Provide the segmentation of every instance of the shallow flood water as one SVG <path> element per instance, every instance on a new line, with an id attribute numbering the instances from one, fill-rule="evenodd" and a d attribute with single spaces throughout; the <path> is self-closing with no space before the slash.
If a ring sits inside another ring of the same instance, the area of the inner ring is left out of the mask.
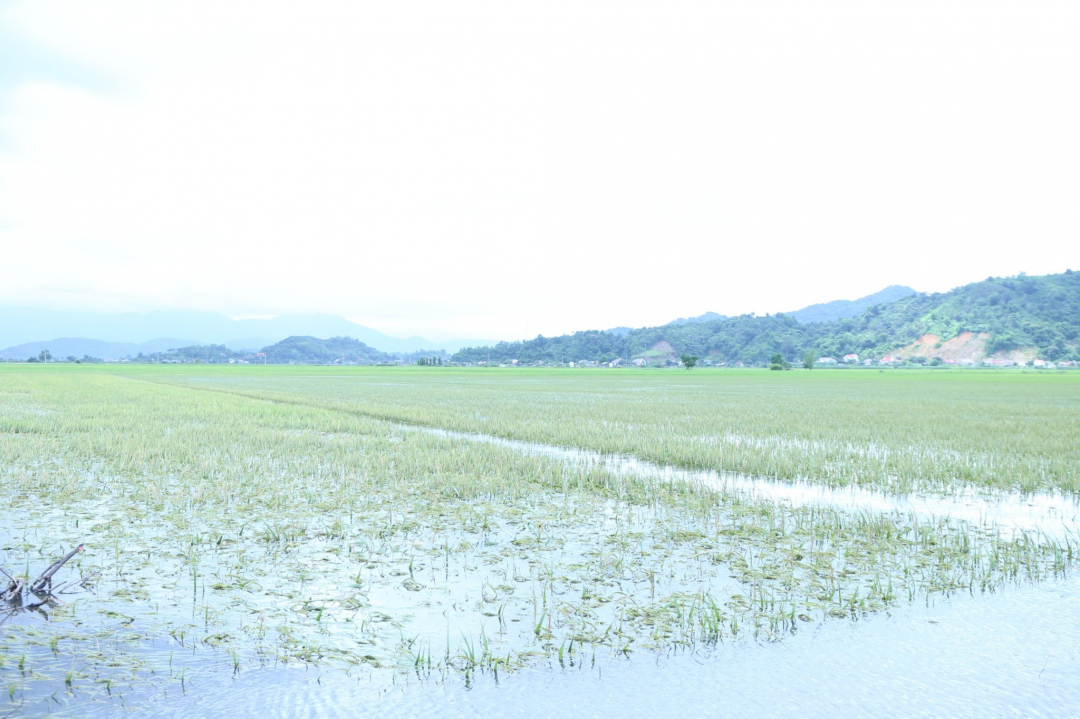
<path id="1" fill-rule="evenodd" d="M 529 455 L 553 458 L 575 465 L 597 466 L 616 475 L 653 478 L 670 482 L 684 482 L 716 490 L 737 493 L 748 498 L 781 502 L 796 506 L 814 505 L 875 512 L 913 513 L 919 516 L 960 520 L 981 528 L 992 529 L 1007 535 L 1023 532 L 1043 534 L 1054 540 L 1080 539 L 1080 504 L 1075 496 L 1061 493 L 981 492 L 971 487 L 960 487 L 952 494 L 898 495 L 852 486 L 836 488 L 805 481 L 787 481 L 756 478 L 710 470 L 694 470 L 662 465 L 628 456 L 604 454 L 592 451 L 503 438 L 479 433 L 469 433 L 401 424 L 403 429 L 509 447 Z"/>
<path id="2" fill-rule="evenodd" d="M 26 510 L 0 522 L 0 560 L 11 567 L 38 566 L 75 542 L 93 537 L 79 572 L 103 571 L 92 587 L 45 613 L 13 612 L 0 634 L 0 678 L 27 701 L 11 710 L 23 714 L 210 716 L 241 713 L 274 716 L 665 716 L 685 714 L 771 716 L 993 715 L 1074 716 L 1080 706 L 1080 581 L 1068 574 L 1079 514 L 1071 496 L 963 493 L 910 497 L 667 467 L 628 457 L 380 421 L 378 426 L 296 423 L 268 437 L 306 457 L 375 455 L 400 462 L 410 487 L 418 457 L 439 457 L 434 476 L 484 476 L 505 461 L 536 465 L 556 479 L 532 487 L 509 507 L 481 495 L 379 494 L 380 484 L 360 485 L 348 506 L 310 490 L 307 476 L 284 505 L 221 504 L 209 515 L 175 502 L 155 505 L 153 493 L 126 494 L 133 486 L 90 471 L 79 481 L 100 484 L 102 499 L 44 512 L 29 494 L 12 497 Z M 613 485 L 666 489 L 684 482 L 718 492 L 682 493 L 722 505 L 707 529 L 665 505 L 623 502 L 619 493 L 566 492 L 567 478 L 601 472 L 564 472 L 569 467 L 659 481 Z M 1072 542 L 1060 562 L 995 546 L 986 537 L 1024 532 Z M 710 641 L 684 618 L 706 607 L 705 597 L 718 597 L 725 624 Z M 489 641 L 501 665 L 464 662 L 464 653 Z M 963 559 L 983 551 L 987 560 L 974 571 Z M 956 523 L 914 522 L 912 516 L 950 517 Z M 885 533 L 862 516 L 889 517 Z M 335 490 L 345 475 L 334 472 L 323 487 Z M 949 541 L 970 535 L 975 550 Z M 176 481 L 158 477 L 163 497 Z M 561 660 L 565 642 L 579 650 Z"/>
<path id="3" fill-rule="evenodd" d="M 1075 717 L 1080 699 L 1080 580 L 1076 578 L 989 595 L 958 595 L 930 606 L 914 605 L 863 620 L 823 624 L 778 643 L 740 643 L 721 645 L 708 654 L 644 657 L 577 668 L 538 668 L 504 676 L 497 684 L 488 674 L 467 687 L 458 677 L 442 683 L 380 677 L 310 669 L 273 669 L 245 671 L 233 677 L 226 669 L 194 678 L 186 693 L 163 704 L 142 706 L 152 716 L 221 715 L 238 711 L 270 717 L 417 716 L 623 717 L 672 716 L 993 716 Z M 116 706 L 102 708 L 104 715 L 119 715 Z"/>
<path id="4" fill-rule="evenodd" d="M 638 653 L 619 661 L 608 657 L 559 666 L 557 662 L 501 675 L 480 674 L 467 683 L 457 674 L 426 677 L 364 670 L 270 667 L 231 672 L 223 663 L 204 667 L 182 692 L 141 701 L 129 696 L 127 705 L 153 716 L 220 715 L 238 710 L 274 717 L 415 716 L 534 716 L 641 717 L 699 714 L 710 716 L 1074 716 L 1080 708 L 1080 578 L 1074 577 L 1038 585 L 1013 586 L 996 593 L 959 594 L 854 620 L 815 624 L 779 642 L 723 642 L 711 650 L 657 655 Z M 407 430 L 504 445 L 529 454 L 557 458 L 570 463 L 598 465 L 611 472 L 699 483 L 714 489 L 795 504 L 829 504 L 857 510 L 910 512 L 957 518 L 1002 531 L 1038 531 L 1054 538 L 1076 532 L 1077 506 L 1070 496 L 1048 495 L 988 497 L 969 492 L 947 497 L 898 497 L 856 488 L 831 489 L 804 483 L 786 483 L 666 467 L 634 459 L 480 435 L 411 427 Z M 103 716 L 119 715 L 118 706 L 100 705 Z"/>

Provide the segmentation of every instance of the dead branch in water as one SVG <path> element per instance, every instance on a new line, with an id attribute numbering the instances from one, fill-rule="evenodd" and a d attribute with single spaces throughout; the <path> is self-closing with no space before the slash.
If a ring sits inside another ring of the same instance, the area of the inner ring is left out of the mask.
<path id="1" fill-rule="evenodd" d="M 7 611 L 14 612 L 23 609 L 36 609 L 52 602 L 63 602 L 55 595 L 75 585 L 83 585 L 101 573 L 97 572 L 69 581 L 55 590 L 52 585 L 53 576 L 78 553 L 85 548 L 81 544 L 51 564 L 31 583 L 27 584 L 27 577 L 14 577 L 0 567 L 0 571 L 10 582 L 0 595 L 0 599 L 12 605 Z M 23 599 L 28 590 L 36 596 L 38 600 L 23 606 Z"/>
<path id="2" fill-rule="evenodd" d="M 40 593 L 47 587 L 51 588 L 51 579 L 54 574 L 67 563 L 70 559 L 83 550 L 83 545 L 80 544 L 63 557 L 52 564 L 30 585 L 30 590 L 36 593 Z"/>
<path id="3" fill-rule="evenodd" d="M 100 572 L 94 572 L 89 575 L 82 576 L 63 585 L 55 589 L 51 590 L 51 594 L 55 595 L 63 593 L 67 589 L 76 585 L 84 585 L 90 581 L 100 576 Z"/>
<path id="4" fill-rule="evenodd" d="M 14 577 L 2 596 L 3 600 L 9 602 L 13 602 L 21 600 L 25 585 L 25 580 L 22 578 L 14 579 Z"/>

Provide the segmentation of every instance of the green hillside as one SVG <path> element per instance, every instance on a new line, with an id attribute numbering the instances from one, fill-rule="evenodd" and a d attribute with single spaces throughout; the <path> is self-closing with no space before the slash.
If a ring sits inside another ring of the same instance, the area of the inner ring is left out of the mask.
<path id="1" fill-rule="evenodd" d="M 348 337 L 333 337 L 324 340 L 309 336 L 293 336 L 266 347 L 262 351 L 266 356 L 266 361 L 270 363 L 287 364 L 291 363 L 304 364 L 326 364 L 341 361 L 345 363 L 371 364 L 394 359 L 391 355 L 378 351 L 359 341 Z"/>
<path id="2" fill-rule="evenodd" d="M 1022 348 L 1033 348 L 1041 359 L 1080 359 L 1077 353 L 1080 334 L 1080 274 L 1070 271 L 1063 274 L 1035 277 L 992 278 L 944 293 L 915 295 L 869 309 L 858 317 L 812 327 L 810 337 L 823 352 L 847 352 L 880 353 L 902 348 L 928 333 L 947 341 L 965 332 L 988 334 L 984 351 L 989 355 Z"/>
<path id="3" fill-rule="evenodd" d="M 855 352 L 861 357 L 880 358 L 888 354 L 926 358 L 937 352 L 959 358 L 977 360 L 1014 351 L 1049 360 L 1080 360 L 1080 273 L 1069 271 L 1063 274 L 1033 277 L 992 278 L 943 293 L 910 295 L 894 301 L 872 306 L 857 317 L 802 325 L 794 317 L 782 314 L 767 316 L 746 315 L 707 322 L 678 324 L 633 330 L 621 336 L 597 331 L 461 350 L 452 358 L 459 362 L 538 362 L 605 361 L 616 358 L 672 359 L 683 352 L 725 363 L 766 364 L 772 354 L 779 352 L 789 361 L 796 362 L 811 348 L 824 356 L 838 357 Z"/>

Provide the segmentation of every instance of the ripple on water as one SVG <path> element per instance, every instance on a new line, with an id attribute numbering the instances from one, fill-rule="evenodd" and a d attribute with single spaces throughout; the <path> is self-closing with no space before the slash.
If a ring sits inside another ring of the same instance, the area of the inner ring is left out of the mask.
<path id="1" fill-rule="evenodd" d="M 443 684 L 376 680 L 375 675 L 350 677 L 343 673 L 276 669 L 247 671 L 234 679 L 225 672 L 203 678 L 190 694 L 150 710 L 150 716 L 215 716 L 242 712 L 266 717 L 425 716 L 589 717 L 738 716 L 953 716 L 1077 716 L 1080 707 L 1080 580 L 1074 578 L 987 596 L 957 596 L 933 606 L 913 606 L 862 621 L 826 624 L 781 643 L 723 645 L 707 657 L 686 655 L 656 659 L 640 654 L 630 660 L 577 669 L 534 669 L 503 678 L 501 684 L 483 676 L 469 688 L 456 679 Z"/>

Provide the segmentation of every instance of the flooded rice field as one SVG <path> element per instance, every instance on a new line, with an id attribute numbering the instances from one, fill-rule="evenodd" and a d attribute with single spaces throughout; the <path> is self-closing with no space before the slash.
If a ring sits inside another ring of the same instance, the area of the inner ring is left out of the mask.
<path id="1" fill-rule="evenodd" d="M 619 476 L 647 477 L 666 482 L 679 482 L 720 492 L 736 493 L 752 500 L 766 500 L 801 506 L 835 507 L 859 511 L 914 514 L 931 521 L 937 518 L 958 519 L 983 529 L 1019 536 L 1024 533 L 1047 535 L 1060 539 L 1080 539 L 1080 505 L 1075 494 L 1059 492 L 986 491 L 972 486 L 960 486 L 947 493 L 911 491 L 899 494 L 855 486 L 829 487 L 805 480 L 778 481 L 710 470 L 694 470 L 658 464 L 632 457 L 509 439 L 483 434 L 410 426 L 405 429 L 509 447 L 529 455 L 555 458 L 575 466 L 596 467 Z"/>
<path id="2" fill-rule="evenodd" d="M 10 714 L 213 716 L 244 710 L 274 716 L 433 716 L 510 715 L 659 716 L 696 711 L 737 715 L 1072 715 L 1080 705 L 1075 496 L 1062 490 L 1024 493 L 958 482 L 951 492 L 890 493 L 862 485 L 834 486 L 673 467 L 628 456 L 391 421 L 351 409 L 189 387 L 165 370 L 151 381 L 103 372 L 0 374 L 0 455 L 5 512 L 0 517 L 0 569 L 29 583 L 55 560 L 83 544 L 45 587 L 0 606 L 0 685 Z"/>

